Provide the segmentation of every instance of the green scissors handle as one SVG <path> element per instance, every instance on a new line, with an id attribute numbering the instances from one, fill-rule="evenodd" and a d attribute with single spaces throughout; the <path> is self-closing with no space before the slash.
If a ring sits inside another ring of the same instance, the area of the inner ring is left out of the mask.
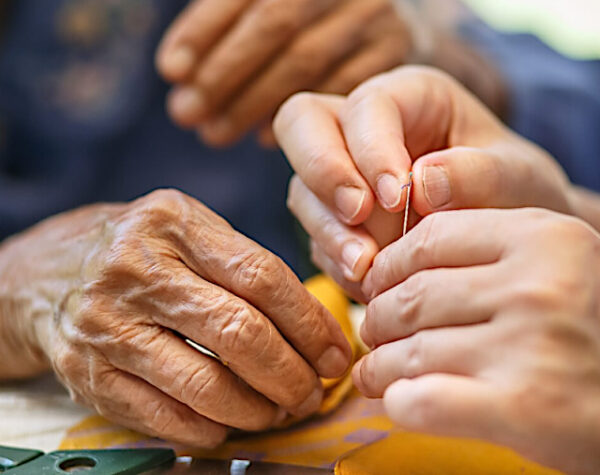
<path id="1" fill-rule="evenodd" d="M 46 475 L 79 473 L 93 475 L 104 475 L 108 474 L 121 475 L 137 475 L 164 466 L 172 464 L 175 459 L 175 453 L 170 449 L 143 449 L 58 451 L 45 454 L 41 451 L 6 447 L 0 446 L 0 472 L 10 475 Z"/>

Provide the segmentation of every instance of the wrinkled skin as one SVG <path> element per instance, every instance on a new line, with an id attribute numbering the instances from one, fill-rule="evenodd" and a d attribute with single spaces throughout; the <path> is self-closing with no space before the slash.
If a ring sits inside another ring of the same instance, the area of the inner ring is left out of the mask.
<path id="1" fill-rule="evenodd" d="M 212 145 L 226 145 L 234 143 L 250 130 L 263 127 L 259 135 L 263 144 L 272 144 L 270 122 L 279 106 L 294 93 L 306 90 L 340 94 L 346 94 L 366 79 L 397 66 L 409 62 L 438 64 L 446 68 L 488 102 L 496 104 L 502 101 L 503 89 L 502 81 L 491 65 L 449 33 L 433 28 L 423 14 L 407 6 L 403 0 L 193 0 L 182 12 L 167 32 L 159 48 L 156 61 L 158 70 L 174 87 L 167 101 L 169 113 L 176 123 L 183 127 L 196 129 L 205 142 Z"/>
<path id="2" fill-rule="evenodd" d="M 196 446 L 212 447 L 223 441 L 230 427 L 250 431 L 270 428 L 289 413 L 302 417 L 317 411 L 323 394 L 319 376 L 332 377 L 341 375 L 350 364 L 351 351 L 336 321 L 307 291 L 281 260 L 231 228 L 225 221 L 198 202 L 176 191 L 165 190 L 153 193 L 128 204 L 90 206 L 49 219 L 33 229 L 4 243 L 0 249 L 0 336 L 2 340 L 0 378 L 24 378 L 45 370 L 49 363 L 75 400 L 91 407 L 114 422 L 159 437 Z M 179 334 L 218 354 L 224 364 L 189 347 Z"/>
<path id="3" fill-rule="evenodd" d="M 364 291 L 372 299 L 360 335 L 375 350 L 355 365 L 353 376 L 358 387 L 369 397 L 383 397 L 388 415 L 404 429 L 441 435 L 482 439 L 507 446 L 536 461 L 571 474 L 595 474 L 600 472 L 600 267 L 600 235 L 581 220 L 540 209 L 454 211 L 434 214 L 424 219 L 404 238 L 387 247 L 378 255 L 364 282 Z"/>
<path id="4" fill-rule="evenodd" d="M 402 233 L 406 193 L 401 186 L 408 183 L 409 172 L 413 172 L 410 226 L 434 212 L 470 208 L 511 208 L 535 206 L 576 215 L 572 186 L 557 162 L 544 151 L 514 134 L 464 88 L 446 74 L 429 68 L 412 66 L 400 68 L 367 81 L 347 97 L 305 93 L 294 96 L 282 107 L 275 120 L 274 127 L 277 138 L 296 173 L 289 190 L 288 205 L 311 236 L 314 262 L 338 280 L 356 300 L 368 301 L 359 287 L 375 256 L 383 247 L 399 238 Z"/>

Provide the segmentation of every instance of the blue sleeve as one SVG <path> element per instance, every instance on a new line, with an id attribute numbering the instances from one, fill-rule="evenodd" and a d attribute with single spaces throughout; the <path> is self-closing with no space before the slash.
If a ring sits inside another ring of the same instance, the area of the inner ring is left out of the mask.
<path id="1" fill-rule="evenodd" d="M 462 25 L 462 32 L 469 42 L 495 60 L 509 85 L 511 96 L 509 124 L 515 131 L 545 148 L 562 164 L 573 182 L 600 192 L 600 61 L 576 61 L 563 56 L 534 36 L 521 34 L 504 34 L 496 31 L 479 21 L 474 20 Z"/>

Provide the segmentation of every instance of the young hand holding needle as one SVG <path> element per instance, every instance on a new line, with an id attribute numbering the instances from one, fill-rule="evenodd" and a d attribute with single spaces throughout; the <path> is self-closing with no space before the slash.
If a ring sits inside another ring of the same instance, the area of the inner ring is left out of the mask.
<path id="1" fill-rule="evenodd" d="M 413 226 L 423 217 L 435 212 L 468 208 L 511 208 L 536 206 L 574 215 L 572 187 L 559 165 L 544 151 L 513 133 L 458 83 L 443 73 L 423 67 L 404 67 L 379 76 L 365 83 L 347 97 L 304 93 L 293 97 L 281 108 L 274 125 L 278 140 L 296 173 L 290 185 L 288 205 L 312 238 L 313 258 L 319 266 L 336 278 L 354 298 L 365 301 L 359 285 L 379 250 L 401 237 L 406 200 L 405 184 L 409 182 L 409 172 L 413 173 L 412 212 L 408 225 Z"/>
<path id="2" fill-rule="evenodd" d="M 341 283 L 353 297 L 369 303 L 360 335 L 372 351 L 353 367 L 354 384 L 368 397 L 382 397 L 389 417 L 404 429 L 446 436 L 476 438 L 505 445 L 538 462 L 574 474 L 600 474 L 600 235 L 588 224 L 600 224 L 600 197 L 572 186 L 557 163 L 545 152 L 509 131 L 458 84 L 441 73 L 421 68 L 402 68 L 369 81 L 348 97 L 299 95 L 284 106 L 274 124 L 279 141 L 297 173 L 290 186 L 289 205 L 311 236 L 314 261 Z M 407 222 L 414 228 L 401 240 L 409 195 L 414 212 Z M 531 209 L 468 209 L 464 208 L 527 208 Z"/>

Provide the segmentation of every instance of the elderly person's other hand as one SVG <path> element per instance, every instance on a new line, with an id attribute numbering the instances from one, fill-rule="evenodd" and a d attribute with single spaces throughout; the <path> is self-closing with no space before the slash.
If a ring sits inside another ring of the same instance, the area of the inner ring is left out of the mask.
<path id="1" fill-rule="evenodd" d="M 536 206 L 573 214 L 571 203 L 572 187 L 561 168 L 547 153 L 513 133 L 456 81 L 443 73 L 425 67 L 404 67 L 374 78 L 358 88 L 347 98 L 306 93 L 295 96 L 282 107 L 275 121 L 275 131 L 280 144 L 297 173 L 290 186 L 289 205 L 313 239 L 313 258 L 317 264 L 333 276 L 357 299 L 366 300 L 357 283 L 361 281 L 379 250 L 401 236 L 406 195 L 402 186 L 408 182 L 410 170 L 414 175 L 411 226 L 421 217 L 439 211 L 467 208 L 510 208 Z"/>
<path id="2" fill-rule="evenodd" d="M 29 231 L 4 243 L 0 249 L 0 378 L 26 377 L 42 370 L 50 363 L 74 399 L 89 406 L 113 421 L 149 434 L 195 446 L 212 447 L 223 441 L 229 427 L 252 431 L 268 428 L 289 413 L 303 417 L 317 410 L 323 394 L 319 376 L 330 377 L 340 376 L 350 364 L 350 348 L 335 320 L 307 291 L 281 260 L 242 235 L 203 205 L 177 191 L 158 191 L 128 204 L 92 206 L 47 220 Z M 217 354 L 224 364 L 186 345 L 183 336 Z"/>
<path id="3" fill-rule="evenodd" d="M 600 255 L 600 235 L 581 220 L 540 209 L 513 210 L 468 210 L 437 213 L 426 218 L 409 233 L 380 253 L 365 280 L 365 292 L 376 297 L 370 302 L 361 335 L 374 351 L 355 365 L 353 376 L 359 388 L 370 397 L 383 397 L 388 415 L 405 429 L 441 435 L 482 439 L 511 447 L 529 458 L 572 474 L 598 474 L 600 469 Z"/>
<path id="4" fill-rule="evenodd" d="M 157 54 L 158 69 L 166 79 L 177 84 L 168 101 L 171 116 L 179 125 L 197 128 L 205 141 L 215 145 L 232 143 L 252 128 L 270 122 L 277 108 L 293 93 L 308 89 L 345 95 L 365 79 L 411 60 L 424 61 L 430 43 L 428 30 L 397 10 L 396 0 L 194 0 L 181 14 L 167 33 Z"/>

